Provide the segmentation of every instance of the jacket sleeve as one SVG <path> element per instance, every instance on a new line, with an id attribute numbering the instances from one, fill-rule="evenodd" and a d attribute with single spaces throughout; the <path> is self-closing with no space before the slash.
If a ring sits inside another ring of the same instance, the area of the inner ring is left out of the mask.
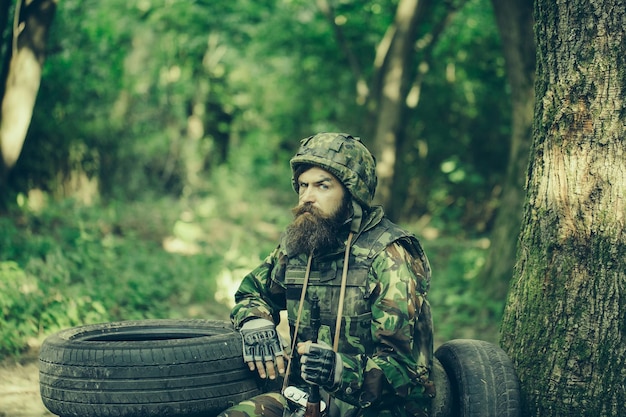
<path id="1" fill-rule="evenodd" d="M 374 261 L 370 274 L 370 280 L 376 284 L 371 310 L 372 314 L 371 331 L 375 345 L 374 354 L 370 356 L 341 354 L 344 366 L 340 384 L 333 390 L 333 394 L 341 400 L 363 408 L 382 402 L 398 402 L 399 396 L 407 406 L 411 399 L 420 404 L 427 398 L 434 396 L 434 386 L 430 380 L 433 353 L 432 320 L 427 295 L 430 278 L 430 270 L 426 256 L 415 256 L 397 242 L 387 247 Z"/>
<path id="2" fill-rule="evenodd" d="M 285 303 L 285 295 L 284 286 L 280 285 L 276 278 L 276 274 L 280 274 L 281 269 L 284 270 L 284 265 L 282 252 L 277 248 L 256 268 L 244 277 L 238 289 L 235 294 L 235 300 L 236 304 L 231 311 L 230 319 L 237 330 L 243 323 L 253 318 L 264 318 L 270 320 L 276 324 L 279 322 L 279 317 L 280 311 L 286 308 Z"/>

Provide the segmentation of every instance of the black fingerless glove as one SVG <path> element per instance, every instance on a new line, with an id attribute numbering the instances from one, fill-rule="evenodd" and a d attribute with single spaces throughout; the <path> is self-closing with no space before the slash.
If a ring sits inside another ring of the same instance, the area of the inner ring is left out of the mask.
<path id="1" fill-rule="evenodd" d="M 258 318 L 244 323 L 240 330 L 243 346 L 243 358 L 244 362 L 270 361 L 274 361 L 277 356 L 283 356 L 283 347 L 274 323 L 266 319 Z"/>
<path id="2" fill-rule="evenodd" d="M 300 361 L 301 367 L 301 376 L 306 382 L 328 388 L 332 388 L 340 383 L 343 364 L 341 356 L 325 345 L 316 343 L 311 343 L 306 346 L 305 353 L 301 355 Z"/>

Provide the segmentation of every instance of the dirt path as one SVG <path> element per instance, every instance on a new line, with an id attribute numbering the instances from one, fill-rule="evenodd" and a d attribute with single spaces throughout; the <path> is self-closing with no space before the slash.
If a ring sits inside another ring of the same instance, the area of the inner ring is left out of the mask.
<path id="1" fill-rule="evenodd" d="M 37 352 L 32 352 L 22 357 L 18 360 L 14 359 L 9 359 L 0 363 L 0 417 L 49 417 L 54 415 L 45 408 L 41 400 L 39 390 Z"/>

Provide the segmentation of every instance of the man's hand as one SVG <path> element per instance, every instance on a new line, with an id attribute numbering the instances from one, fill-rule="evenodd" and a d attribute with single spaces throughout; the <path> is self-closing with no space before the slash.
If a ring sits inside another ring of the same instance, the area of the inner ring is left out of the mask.
<path id="1" fill-rule="evenodd" d="M 297 350 L 300 355 L 301 372 L 301 376 L 306 382 L 331 389 L 336 386 L 341 382 L 341 374 L 343 370 L 343 363 L 340 355 L 335 352 L 327 345 L 318 343 L 306 342 L 297 344 Z"/>
<path id="2" fill-rule="evenodd" d="M 284 352 L 278 333 L 274 324 L 269 320 L 260 318 L 256 318 L 244 323 L 240 330 L 243 344 L 243 359 L 248 365 L 251 371 L 257 370 L 260 377 L 264 379 L 269 376 L 270 379 L 276 379 L 276 369 L 280 375 L 284 375 L 285 371 Z"/>

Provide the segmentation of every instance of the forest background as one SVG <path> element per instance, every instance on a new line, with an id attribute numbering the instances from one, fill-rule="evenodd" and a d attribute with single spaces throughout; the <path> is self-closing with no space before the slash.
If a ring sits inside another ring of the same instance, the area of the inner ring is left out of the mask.
<path id="1" fill-rule="evenodd" d="M 367 145 L 379 151 L 373 113 L 381 107 L 372 105 L 381 48 L 395 23 L 401 1 L 391 1 L 211 0 L 63 0 L 59 1 L 47 38 L 45 63 L 33 115 L 20 156 L 2 180 L 0 230 L 0 357 L 21 354 L 58 329 L 89 323 L 142 318 L 193 317 L 226 319 L 235 286 L 274 247 L 297 199 L 290 184 L 289 160 L 303 138 L 319 131 L 344 131 L 363 138 Z M 434 269 L 431 294 L 437 343 L 461 336 L 496 341 L 511 272 L 493 276 L 486 268 L 509 165 L 512 129 L 511 94 L 502 42 L 490 0 L 424 1 L 410 48 L 413 68 L 397 146 L 392 192 L 401 198 L 379 197 L 393 219 L 420 237 Z M 7 75 L 14 4 L 5 0 L 0 54 Z M 521 206 L 503 215 L 516 220 L 521 214 Z M 514 247 L 518 234 L 506 236 Z M 376 154 L 384 166 L 386 154 Z"/>

